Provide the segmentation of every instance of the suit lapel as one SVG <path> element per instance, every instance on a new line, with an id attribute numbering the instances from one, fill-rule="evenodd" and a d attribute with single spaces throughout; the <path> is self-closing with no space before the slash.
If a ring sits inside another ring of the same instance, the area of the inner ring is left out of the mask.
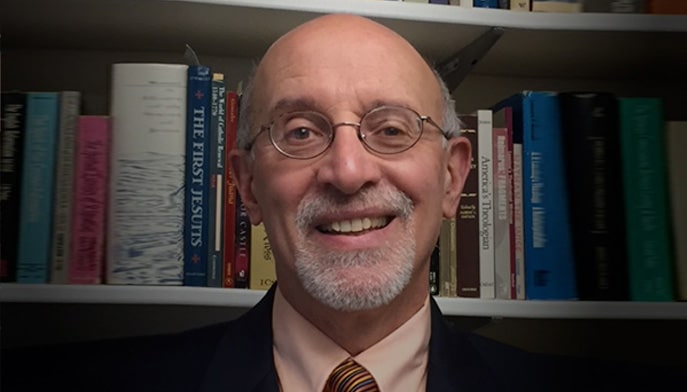
<path id="1" fill-rule="evenodd" d="M 279 390 L 273 355 L 272 324 L 272 307 L 276 285 L 273 285 L 260 302 L 230 326 L 223 337 L 209 366 L 201 390 L 203 392 L 222 392 L 235 391 L 258 392 L 278 392 Z"/>
<path id="2" fill-rule="evenodd" d="M 504 390 L 492 372 L 491 368 L 462 332 L 452 331 L 433 298 L 431 298 L 431 331 L 427 383 L 427 392 L 488 391 Z"/>

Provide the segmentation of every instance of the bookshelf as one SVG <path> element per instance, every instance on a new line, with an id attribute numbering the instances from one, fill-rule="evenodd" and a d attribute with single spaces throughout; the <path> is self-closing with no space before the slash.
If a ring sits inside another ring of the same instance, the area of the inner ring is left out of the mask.
<path id="1" fill-rule="evenodd" d="M 181 61 L 185 44 L 190 44 L 209 66 L 230 70 L 228 83 L 234 83 L 247 75 L 253 59 L 259 58 L 273 40 L 294 26 L 322 13 L 347 12 L 372 17 L 401 33 L 430 60 L 441 61 L 471 42 L 492 26 L 504 27 L 504 34 L 455 93 L 457 102 L 467 111 L 491 104 L 515 91 L 526 89 L 606 89 L 620 93 L 644 94 L 666 98 L 666 116 L 684 119 L 687 115 L 682 106 L 687 85 L 687 16 L 614 14 L 540 14 L 373 0 L 67 0 L 4 0 L 0 6 L 0 21 L 3 50 L 2 89 L 76 89 L 84 92 L 85 114 L 106 113 L 110 63 L 117 61 Z M 263 295 L 261 291 L 180 287 L 71 286 L 0 284 L 0 304 L 28 304 L 169 305 L 251 307 Z M 616 319 L 687 320 L 687 303 L 629 303 L 550 301 L 512 301 L 439 298 L 438 303 L 446 315 L 502 318 L 563 319 Z"/>
<path id="2" fill-rule="evenodd" d="M 248 308 L 257 303 L 266 292 L 259 290 L 204 288 L 200 287 L 146 286 L 101 285 L 52 285 L 0 284 L 0 303 L 50 303 L 75 304 L 152 305 L 216 306 L 235 308 Z M 454 298 L 434 297 L 445 316 L 462 316 L 496 318 L 559 319 L 598 319 L 687 320 L 687 303 L 676 302 L 664 303 L 639 302 L 581 301 L 541 301 L 485 300 L 466 298 Z"/>

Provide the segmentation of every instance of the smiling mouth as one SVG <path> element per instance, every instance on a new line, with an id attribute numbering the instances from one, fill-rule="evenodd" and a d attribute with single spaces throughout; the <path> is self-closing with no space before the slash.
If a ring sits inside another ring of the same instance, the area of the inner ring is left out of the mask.
<path id="1" fill-rule="evenodd" d="M 338 221 L 318 226 L 317 229 L 323 233 L 332 234 L 356 234 L 368 231 L 382 228 L 388 225 L 392 219 L 392 217 L 384 216 L 382 217 L 369 217 Z"/>

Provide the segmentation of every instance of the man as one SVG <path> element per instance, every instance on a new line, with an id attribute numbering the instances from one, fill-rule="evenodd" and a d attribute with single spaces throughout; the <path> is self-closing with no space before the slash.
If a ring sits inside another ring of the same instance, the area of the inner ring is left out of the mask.
<path id="1" fill-rule="evenodd" d="M 3 358 L 3 391 L 59 390 L 128 391 L 344 391 L 334 384 L 359 384 L 362 390 L 387 392 L 589 390 L 617 387 L 622 368 L 530 354 L 474 335 L 451 331 L 428 292 L 429 257 L 440 230 L 440 221 L 455 214 L 472 153 L 468 142 L 461 137 L 448 92 L 430 67 L 409 43 L 392 31 L 367 19 L 349 15 L 330 15 L 312 20 L 283 36 L 265 53 L 243 97 L 238 147 L 230 159 L 240 194 L 253 224 L 264 222 L 275 258 L 278 282 L 258 305 L 236 321 L 174 335 L 126 339 L 10 353 Z"/>

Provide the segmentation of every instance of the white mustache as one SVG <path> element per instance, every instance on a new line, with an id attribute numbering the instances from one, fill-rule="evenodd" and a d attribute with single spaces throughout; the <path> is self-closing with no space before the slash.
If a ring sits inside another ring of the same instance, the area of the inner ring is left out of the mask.
<path id="1" fill-rule="evenodd" d="M 378 209 L 391 212 L 402 219 L 406 220 L 410 218 L 414 209 L 414 203 L 405 193 L 390 185 L 375 185 L 361 189 L 355 194 L 347 195 L 332 189 L 311 194 L 305 197 L 299 204 L 296 216 L 296 225 L 300 230 L 304 230 L 312 225 L 319 217 L 333 214 L 343 208 L 356 210 L 369 209 Z"/>

